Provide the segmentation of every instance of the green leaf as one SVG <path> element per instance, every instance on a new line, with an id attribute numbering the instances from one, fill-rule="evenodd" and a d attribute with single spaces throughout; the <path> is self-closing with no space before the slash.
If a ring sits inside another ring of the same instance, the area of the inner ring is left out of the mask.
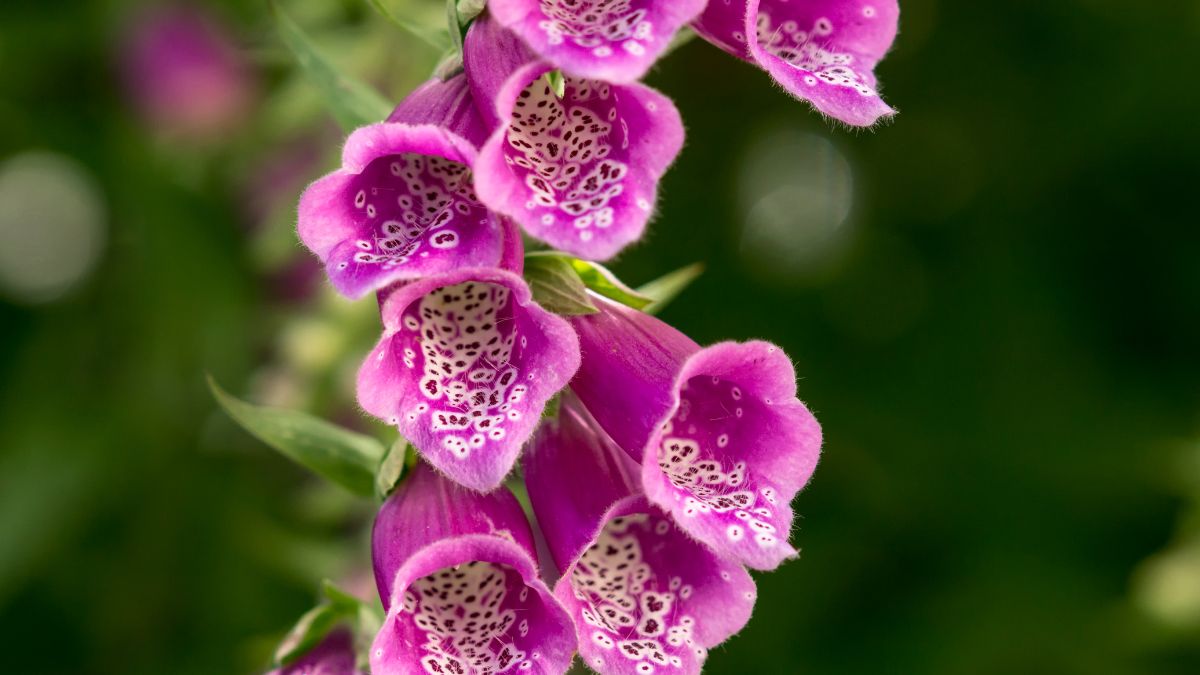
<path id="1" fill-rule="evenodd" d="M 586 287 L 570 263 L 560 256 L 552 255 L 526 256 L 524 276 L 531 289 L 535 301 L 547 310 L 564 316 L 594 314 L 598 311 L 587 295 Z"/>
<path id="2" fill-rule="evenodd" d="M 620 281 L 611 271 L 598 263 L 573 257 L 558 251 L 538 251 L 527 254 L 526 265 L 528 265 L 531 258 L 552 257 L 558 258 L 568 263 L 576 273 L 587 288 L 604 297 L 637 309 L 642 309 L 652 303 L 653 299 L 645 296 Z"/>
<path id="3" fill-rule="evenodd" d="M 210 388 L 222 408 L 245 430 L 299 464 L 361 496 L 374 495 L 375 474 L 384 453 L 384 447 L 376 439 L 343 428 L 302 412 L 256 406 L 242 401 L 228 394 L 210 376 L 208 380 Z"/>
<path id="4" fill-rule="evenodd" d="M 389 449 L 381 462 L 376 475 L 375 487 L 377 496 L 381 501 L 387 498 L 395 488 L 405 471 L 406 467 L 406 459 L 409 453 L 409 443 L 403 438 L 399 438 Z"/>
<path id="5" fill-rule="evenodd" d="M 406 32 L 415 37 L 439 52 L 444 52 L 451 47 L 450 39 L 442 27 L 426 26 L 397 15 L 388 8 L 383 0 L 366 0 L 370 5 L 381 15 Z"/>
<path id="6" fill-rule="evenodd" d="M 338 71 L 335 66 L 318 52 L 311 41 L 299 26 L 286 15 L 276 2 L 271 0 L 270 4 L 282 40 L 296 58 L 301 69 L 313 85 L 320 91 L 330 112 L 344 130 L 349 131 L 358 127 L 385 119 L 390 113 L 392 107 L 384 97 L 368 85 Z"/>
<path id="7" fill-rule="evenodd" d="M 650 304 L 642 308 L 645 313 L 653 315 L 659 312 L 703 273 L 704 269 L 703 263 L 694 263 L 671 272 L 641 286 L 636 290 L 639 294 L 653 300 Z"/>

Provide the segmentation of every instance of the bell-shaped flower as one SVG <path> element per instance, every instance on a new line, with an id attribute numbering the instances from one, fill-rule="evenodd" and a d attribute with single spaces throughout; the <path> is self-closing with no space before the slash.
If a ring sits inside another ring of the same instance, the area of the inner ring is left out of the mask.
<path id="1" fill-rule="evenodd" d="M 521 447 L 533 431 L 548 399 L 565 386 L 579 365 L 579 342 L 568 322 L 536 305 L 525 282 L 514 273 L 492 268 L 468 268 L 408 283 L 388 292 L 381 302 L 383 336 L 358 372 L 358 401 L 366 411 L 390 423 L 437 469 L 466 487 L 485 492 L 496 487 L 510 470 Z"/>
<path id="2" fill-rule="evenodd" d="M 640 493 L 638 466 L 606 435 L 574 395 L 563 396 L 558 419 L 543 424 L 523 462 L 530 498 L 549 549 L 562 574 L 553 591 L 574 619 L 581 657 L 587 665 L 602 674 L 635 675 L 654 672 L 699 673 L 709 649 L 741 630 L 750 617 L 756 595 L 754 583 L 741 565 L 720 557 L 679 528 L 670 515 L 648 502 Z"/>
<path id="3" fill-rule="evenodd" d="M 880 118 L 895 113 L 879 96 L 873 69 L 890 48 L 897 32 L 899 8 L 896 0 L 711 0 L 693 27 L 702 37 L 731 54 L 762 68 L 789 93 L 812 104 L 819 112 L 853 126 L 870 126 Z"/>
<path id="4" fill-rule="evenodd" d="M 441 476 L 421 461 L 381 509 L 372 532 L 373 561 L 380 594 L 387 612 L 385 621 L 371 648 L 369 659 L 372 675 L 523 673 L 559 675 L 568 669 L 576 645 L 570 618 L 539 577 L 531 531 L 518 502 L 506 488 L 485 495 L 464 489 Z"/>
<path id="5" fill-rule="evenodd" d="M 343 151 L 341 168 L 312 183 L 299 200 L 298 231 L 302 242 L 322 260 L 331 283 L 342 294 L 355 299 L 399 280 L 414 279 L 467 266 L 496 266 L 500 260 L 505 237 L 516 237 L 513 227 L 489 212 L 476 196 L 474 171 L 477 149 L 486 135 L 463 74 L 443 82 L 435 78 L 411 93 L 385 122 L 365 126 L 348 135 Z"/>
<path id="6" fill-rule="evenodd" d="M 683 127 L 678 113 L 670 99 L 638 83 L 622 85 L 567 75 L 561 97 L 547 76 L 555 66 L 540 59 L 515 36 L 484 13 L 472 25 L 465 39 L 464 62 L 476 101 L 491 132 L 476 160 L 476 191 L 485 205 L 516 220 L 528 233 L 554 247 L 587 259 L 607 259 L 640 237 L 653 210 L 658 181 L 683 146 Z"/>
<path id="7" fill-rule="evenodd" d="M 488 7 L 494 20 L 515 33 L 540 56 L 564 72 L 579 77 L 626 83 L 640 79 L 670 43 L 677 30 L 698 15 L 705 6 L 704 0 L 490 0 Z"/>
<path id="8" fill-rule="evenodd" d="M 721 554 L 758 569 L 772 569 L 796 552 L 788 543 L 793 517 L 790 502 L 811 476 L 819 455 L 821 432 L 817 421 L 797 398 L 794 367 L 780 348 L 762 341 L 724 342 L 702 348 L 674 328 L 641 312 L 593 296 L 600 313 L 573 318 L 584 358 L 571 387 L 617 444 L 642 464 L 642 486 L 648 499 L 672 515 L 680 527 Z"/>

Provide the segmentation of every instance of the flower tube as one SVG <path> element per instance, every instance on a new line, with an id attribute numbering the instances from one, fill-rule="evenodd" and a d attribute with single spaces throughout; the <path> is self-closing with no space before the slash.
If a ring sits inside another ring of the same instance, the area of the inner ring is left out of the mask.
<path id="1" fill-rule="evenodd" d="M 817 421 L 797 397 L 793 365 L 781 349 L 764 341 L 724 342 L 702 348 L 674 328 L 644 313 L 596 297 L 592 298 L 600 313 L 573 318 L 584 358 L 571 387 L 611 437 L 641 465 L 641 483 L 647 498 L 672 516 L 682 529 L 723 555 L 758 569 L 772 569 L 796 552 L 787 542 L 793 518 L 790 502 L 811 476 L 819 455 L 821 432 Z"/>
<path id="2" fill-rule="evenodd" d="M 379 511 L 372 534 L 372 550 L 377 583 L 388 614 L 373 643 L 369 661 L 373 675 L 428 673 L 435 675 L 517 672 L 559 675 L 567 670 L 576 647 L 570 618 L 538 576 L 531 532 L 517 501 L 505 488 L 483 495 L 459 487 L 421 462 Z"/>
<path id="3" fill-rule="evenodd" d="M 580 653 L 585 663 L 602 674 L 634 675 L 655 672 L 699 673 L 709 650 L 735 633 L 748 622 L 755 599 L 755 584 L 742 566 L 720 557 L 679 528 L 667 514 L 638 494 L 638 466 L 606 435 L 574 395 L 564 395 L 558 419 L 544 425 L 523 461 L 530 497 L 549 548 L 562 574 L 554 593 L 574 618 Z"/>
<path id="4" fill-rule="evenodd" d="M 390 291 L 382 301 L 383 336 L 358 373 L 358 401 L 365 410 L 397 427 L 434 467 L 462 485 L 481 491 L 493 490 L 509 472 L 523 443 L 531 434 L 548 399 L 564 387 L 579 365 L 578 340 L 568 322 L 533 303 L 529 288 L 519 276 L 499 269 L 469 268 L 412 282 Z"/>
<path id="5" fill-rule="evenodd" d="M 362 127 L 349 135 L 343 150 L 342 167 L 311 184 L 300 199 L 298 229 L 302 242 L 322 260 L 332 285 L 346 297 L 357 298 L 398 281 L 418 278 L 469 266 L 496 266 L 500 261 L 506 239 L 517 239 L 515 228 L 487 210 L 476 196 L 474 167 L 479 143 L 486 137 L 462 73 L 444 82 L 435 78 L 416 90 L 398 106 L 387 121 Z"/>
<path id="6" fill-rule="evenodd" d="M 896 0 L 712 0 L 693 26 L 699 35 L 730 54 L 761 67 L 790 94 L 808 102 L 821 113 L 853 126 L 868 126 L 895 112 L 878 94 L 874 68 L 891 46 L 897 32 L 899 8 Z"/>
<path id="7" fill-rule="evenodd" d="M 654 208 L 658 181 L 682 148 L 683 130 L 679 114 L 668 98 L 641 84 L 622 85 L 567 75 L 561 98 L 545 76 L 555 67 L 541 60 L 513 35 L 484 13 L 472 24 L 465 41 L 464 64 L 485 122 L 493 132 L 483 144 L 475 164 L 477 193 L 487 207 L 515 219 L 528 233 L 554 247 L 588 259 L 607 259 L 640 237 Z"/>

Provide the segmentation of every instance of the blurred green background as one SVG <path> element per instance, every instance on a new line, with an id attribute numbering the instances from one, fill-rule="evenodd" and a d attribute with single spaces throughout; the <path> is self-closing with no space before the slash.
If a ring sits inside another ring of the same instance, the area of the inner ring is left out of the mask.
<path id="1" fill-rule="evenodd" d="M 827 444 L 812 485 L 798 498 L 800 559 L 760 578 L 760 601 L 751 626 L 710 656 L 711 673 L 1200 673 L 1200 219 L 1194 214 L 1200 147 L 1195 67 L 1200 61 L 1200 3 L 1099 0 L 968 2 L 902 0 L 901 36 L 878 72 L 899 117 L 869 133 L 834 127 L 772 87 L 766 76 L 695 40 L 655 69 L 648 81 L 675 99 L 688 127 L 688 145 L 663 183 L 660 213 L 647 238 L 612 266 L 633 284 L 699 259 L 709 271 L 663 315 L 701 342 L 762 337 L 781 343 L 797 362 L 801 393 L 823 422 Z M 273 646 L 329 577 L 369 595 L 365 529 L 372 507 L 318 481 L 248 436 L 217 411 L 203 381 L 206 371 L 247 399 L 308 410 L 363 429 L 370 425 L 354 408 L 351 378 L 377 331 L 371 303 L 335 300 L 293 235 L 294 202 L 304 183 L 333 168 L 342 134 L 277 37 L 267 6 L 259 0 L 204 2 L 202 22 L 225 64 L 163 99 L 145 88 L 162 74 L 135 65 L 161 6 L 124 1 L 4 0 L 0 8 L 0 633 L 6 671 L 17 673 L 247 673 L 265 670 Z M 336 64 L 397 99 L 427 74 L 437 55 L 355 0 L 285 0 L 282 5 Z M 436 20 L 444 10 L 434 0 L 398 0 L 387 5 Z"/>

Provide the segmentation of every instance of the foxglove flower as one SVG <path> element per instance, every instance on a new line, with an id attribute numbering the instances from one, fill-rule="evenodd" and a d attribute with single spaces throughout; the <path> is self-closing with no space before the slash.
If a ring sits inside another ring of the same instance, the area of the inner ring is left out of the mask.
<path id="1" fill-rule="evenodd" d="M 574 318 L 584 359 L 571 387 L 613 439 L 642 464 L 642 486 L 648 499 L 672 515 L 680 527 L 721 554 L 758 569 L 772 569 L 796 552 L 787 542 L 792 522 L 790 502 L 815 469 L 821 441 L 820 426 L 796 396 L 795 370 L 780 348 L 762 341 L 720 343 L 704 348 L 666 324 L 641 312 L 594 297 L 599 313 Z"/>
<path id="2" fill-rule="evenodd" d="M 720 558 L 677 527 L 671 517 L 638 494 L 638 466 L 600 430 L 576 397 L 564 395 L 558 420 L 544 425 L 523 462 L 530 497 L 549 548 L 562 574 L 554 593 L 574 618 L 580 653 L 585 663 L 603 674 L 635 675 L 667 668 L 667 672 L 699 673 L 709 649 L 740 630 L 750 617 L 755 598 L 754 582 L 740 565 Z"/>
<path id="3" fill-rule="evenodd" d="M 354 299 L 399 280 L 412 279 L 468 266 L 494 266 L 500 261 L 505 237 L 505 223 L 487 210 L 476 196 L 473 169 L 478 145 L 486 135 L 472 101 L 465 77 L 461 74 L 444 82 L 435 78 L 409 95 L 385 122 L 362 127 L 349 136 L 343 150 L 343 167 L 310 185 L 300 200 L 298 229 L 301 240 L 323 261 L 334 288 Z M 516 237 L 510 225 L 509 239 Z"/>
<path id="4" fill-rule="evenodd" d="M 578 341 L 568 322 L 533 303 L 529 289 L 519 276 L 502 270 L 469 268 L 412 282 L 387 293 L 382 302 L 383 337 L 358 372 L 358 401 L 365 410 L 395 425 L 432 465 L 455 481 L 481 492 L 495 488 L 510 470 L 522 445 L 532 432 L 548 399 L 566 384 L 579 365 Z"/>
<path id="5" fill-rule="evenodd" d="M 889 49 L 896 35 L 899 10 L 897 0 L 711 0 L 693 27 L 702 37 L 731 54 L 765 69 L 774 80 L 792 95 L 809 102 L 820 112 L 850 125 L 868 126 L 895 111 L 878 96 L 873 69 Z"/>
<path id="6" fill-rule="evenodd" d="M 356 658 L 353 635 L 348 628 L 341 627 L 333 630 L 315 646 L 300 658 L 287 665 L 272 671 L 267 675 L 363 675 L 356 667 Z"/>
<path id="7" fill-rule="evenodd" d="M 379 590 L 388 614 L 371 648 L 370 663 L 372 675 L 427 673 L 438 675 L 513 672 L 559 675 L 567 670 L 576 646 L 570 618 L 538 576 L 531 531 L 518 503 L 505 488 L 483 495 L 462 489 L 420 462 L 377 515 L 372 535 L 373 559 Z"/>
<path id="8" fill-rule="evenodd" d="M 560 98 L 545 77 L 554 66 L 537 58 L 520 40 L 485 14 L 473 23 L 466 37 L 464 60 L 475 99 L 481 103 L 481 113 L 493 131 L 481 149 L 476 164 L 476 191 L 490 209 L 511 216 L 531 235 L 559 249 L 590 259 L 607 259 L 641 236 L 654 205 L 658 181 L 682 147 L 683 131 L 679 114 L 668 98 L 640 84 L 619 85 L 593 79 L 565 76 L 564 95 Z"/>
<path id="9" fill-rule="evenodd" d="M 679 28 L 697 16 L 705 5 L 705 0 L 490 0 L 488 8 L 496 22 L 513 31 L 540 56 L 565 72 L 576 76 L 616 82 L 631 82 L 641 78 L 668 45 Z"/>

